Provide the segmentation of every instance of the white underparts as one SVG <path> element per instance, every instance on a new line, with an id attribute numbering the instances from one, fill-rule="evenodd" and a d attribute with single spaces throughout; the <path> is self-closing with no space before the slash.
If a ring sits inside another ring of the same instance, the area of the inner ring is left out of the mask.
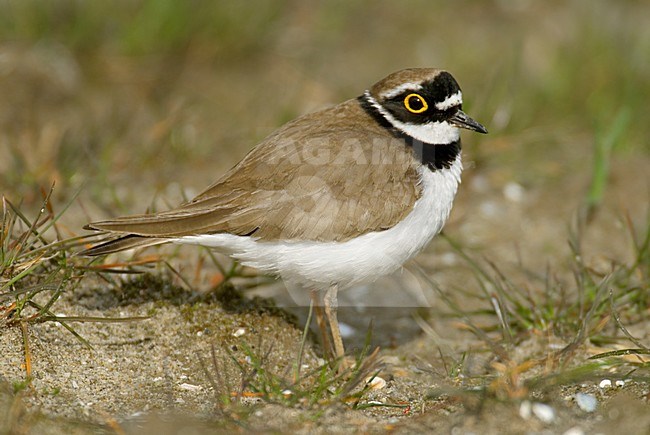
<path id="1" fill-rule="evenodd" d="M 433 171 L 424 166 L 419 169 L 422 195 L 406 218 L 390 229 L 367 233 L 345 242 L 290 241 L 284 240 L 270 242 L 260 241 L 252 237 L 222 234 L 188 236 L 173 240 L 177 243 L 202 245 L 215 248 L 236 258 L 246 265 L 281 276 L 284 280 L 310 288 L 321 288 L 335 283 L 342 287 L 346 287 L 391 273 L 401 267 L 403 263 L 421 251 L 442 228 L 449 215 L 460 178 L 462 166 L 460 154 L 449 168 Z"/>

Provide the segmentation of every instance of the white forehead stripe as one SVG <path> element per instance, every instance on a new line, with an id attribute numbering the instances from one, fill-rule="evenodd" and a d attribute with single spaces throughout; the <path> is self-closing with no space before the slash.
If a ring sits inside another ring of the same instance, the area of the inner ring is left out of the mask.
<path id="1" fill-rule="evenodd" d="M 459 91 L 454 94 L 448 97 L 443 101 L 435 104 L 436 109 L 443 111 L 455 106 L 462 104 L 462 93 L 463 92 Z"/>
<path id="2" fill-rule="evenodd" d="M 411 83 L 404 83 L 397 87 L 385 92 L 381 93 L 380 96 L 385 99 L 389 99 L 398 95 L 406 91 L 418 91 L 422 89 L 421 83 L 415 83 L 409 82 Z"/>

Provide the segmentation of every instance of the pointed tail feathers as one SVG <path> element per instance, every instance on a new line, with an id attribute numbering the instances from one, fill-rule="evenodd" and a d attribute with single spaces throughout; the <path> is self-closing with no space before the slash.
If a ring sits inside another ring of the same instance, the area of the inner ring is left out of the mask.
<path id="1" fill-rule="evenodd" d="M 81 256 L 96 256 L 108 254 L 135 248 L 138 247 L 145 247 L 165 243 L 169 241 L 168 239 L 160 238 L 145 237 L 134 235 L 126 235 L 115 239 L 109 240 L 77 253 Z"/>

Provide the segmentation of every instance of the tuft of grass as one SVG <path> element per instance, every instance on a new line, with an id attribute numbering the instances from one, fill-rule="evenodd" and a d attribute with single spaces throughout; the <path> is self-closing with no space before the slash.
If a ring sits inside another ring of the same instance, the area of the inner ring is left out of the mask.
<path id="1" fill-rule="evenodd" d="M 50 320 L 56 320 L 81 341 L 88 345 L 65 320 L 61 319 L 52 312 L 52 307 L 66 288 L 75 285 L 81 275 L 77 274 L 74 265 L 70 261 L 65 245 L 61 240 L 61 230 L 56 226 L 61 213 L 56 216 L 49 201 L 53 190 L 53 186 L 48 193 L 43 192 L 43 200 L 41 208 L 33 220 L 28 219 L 19 208 L 6 198 L 2 197 L 2 218 L 0 229 L 0 327 L 20 327 L 25 353 L 25 364 L 27 379 L 31 378 L 31 356 L 28 331 L 28 324 Z M 55 241 L 48 241 L 45 233 L 52 229 L 56 236 Z"/>
<path id="2" fill-rule="evenodd" d="M 606 296 L 611 290 L 613 303 L 630 315 L 642 313 L 648 302 L 650 263 L 650 224 L 643 228 L 640 235 L 629 220 L 626 227 L 634 260 L 629 263 L 611 260 L 609 272 L 598 271 L 586 264 L 582 244 L 583 224 L 578 224 L 571 232 L 569 239 L 573 283 L 562 282 L 550 269 L 542 274 L 522 268 L 523 274 L 529 278 L 527 286 L 517 285 L 514 280 L 501 271 L 499 267 L 488 259 L 481 261 L 474 259 L 456 242 L 447 236 L 442 236 L 448 241 L 459 256 L 465 260 L 472 270 L 481 292 L 480 298 L 490 307 L 466 315 L 493 315 L 497 321 L 494 326 L 501 330 L 503 343 L 512 343 L 517 335 L 531 331 L 551 332 L 558 337 L 571 336 L 589 326 L 584 324 L 590 312 L 593 320 L 599 322 L 611 315 L 611 307 Z M 600 341 L 605 338 L 588 334 L 592 340 Z M 487 328 L 485 332 L 491 332 L 494 328 Z"/>
<path id="3" fill-rule="evenodd" d="M 480 374 L 468 374 L 465 368 L 467 353 L 450 365 L 447 375 L 454 380 L 455 387 L 437 389 L 429 394 L 429 400 L 452 396 L 473 404 L 477 397 L 504 400 L 518 400 L 545 397 L 551 400 L 551 392 L 558 388 L 605 376 L 650 381 L 650 347 L 630 333 L 625 325 L 646 321 L 650 281 L 650 222 L 638 232 L 628 218 L 627 233 L 633 253 L 631 262 L 612 261 L 609 272 L 596 271 L 587 264 L 582 246 L 582 224 L 573 230 L 570 236 L 572 283 L 557 279 L 549 269 L 543 276 L 521 268 L 529 280 L 527 286 L 519 285 L 488 259 L 476 260 L 454 240 L 444 236 L 459 256 L 465 260 L 472 270 L 481 292 L 478 296 L 463 292 L 466 296 L 478 298 L 486 308 L 472 311 L 464 310 L 441 291 L 433 281 L 428 280 L 451 311 L 451 316 L 460 319 L 462 328 L 471 331 L 486 346 L 488 358 L 485 371 Z M 540 338 L 547 342 L 547 346 L 533 346 L 531 351 L 521 351 L 525 342 L 539 342 Z M 437 344 L 441 340 L 431 328 L 424 324 L 423 329 Z M 441 352 L 450 350 L 440 344 Z M 492 319 L 486 325 L 484 318 Z"/>
<path id="4" fill-rule="evenodd" d="M 363 409 L 371 404 L 363 403 L 363 398 L 370 388 L 371 382 L 383 367 L 377 349 L 370 353 L 368 344 L 357 357 L 355 366 L 340 372 L 337 364 L 324 363 L 296 377 L 295 366 L 290 364 L 281 373 L 269 363 L 274 350 L 273 344 L 266 347 L 259 345 L 253 347 L 243 342 L 238 345 L 242 355 L 237 355 L 227 349 L 228 357 L 226 361 L 217 357 L 214 347 L 212 348 L 210 365 L 199 356 L 206 377 L 215 391 L 217 409 L 223 417 L 241 419 L 241 403 L 260 402 L 278 404 L 288 407 L 314 411 L 319 414 L 329 407 L 347 404 L 353 409 Z M 240 382 L 236 384 L 224 373 L 226 364 L 233 366 L 239 373 Z"/>
<path id="5" fill-rule="evenodd" d="M 18 207 L 6 198 L 2 197 L 2 219 L 0 227 L 0 302 L 7 304 L 3 306 L 2 317 L 5 326 L 14 326 L 20 324 L 41 321 L 50 317 L 55 317 L 50 308 L 59 298 L 65 289 L 78 283 L 83 274 L 70 259 L 69 247 L 79 242 L 81 238 L 64 239 L 57 223 L 63 212 L 55 214 L 50 201 L 52 189 L 48 193 L 43 192 L 42 206 L 34 219 L 27 218 Z M 50 231 L 54 232 L 55 238 L 52 242 L 46 235 Z M 44 296 L 44 302 L 36 302 Z M 61 322 L 65 327 L 67 322 Z"/>
<path id="6" fill-rule="evenodd" d="M 36 323 L 52 321 L 59 323 L 85 345 L 90 348 L 90 344 L 70 326 L 72 322 L 86 322 L 127 321 L 138 320 L 142 318 L 98 318 L 86 316 L 81 317 L 56 315 L 53 311 L 53 307 L 65 291 L 73 291 L 80 283 L 85 274 L 90 269 L 71 253 L 86 241 L 86 237 L 82 236 L 64 237 L 65 229 L 57 223 L 70 204 L 56 214 L 50 200 L 55 186 L 48 191 L 42 191 L 42 204 L 34 219 L 28 218 L 19 207 L 6 198 L 2 197 L 2 215 L 0 223 L 0 329 L 5 328 L 18 327 L 22 335 L 25 357 L 26 383 L 30 381 L 32 372 L 31 355 L 29 340 L 29 326 Z"/>

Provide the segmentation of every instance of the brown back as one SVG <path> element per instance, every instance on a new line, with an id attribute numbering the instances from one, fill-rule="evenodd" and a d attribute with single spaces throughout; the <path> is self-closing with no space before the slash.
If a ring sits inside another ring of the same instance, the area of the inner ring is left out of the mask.
<path id="1" fill-rule="evenodd" d="M 223 177 L 192 200 L 176 209 L 156 214 L 131 216 L 90 224 L 91 228 L 151 237 L 175 237 L 213 233 L 229 233 L 239 235 L 252 235 L 266 241 L 281 240 L 346 241 L 361 234 L 391 228 L 408 214 L 420 195 L 418 163 L 403 141 L 395 138 L 366 114 L 357 100 L 349 100 L 337 106 L 299 118 L 285 125 L 265 139 Z"/>

